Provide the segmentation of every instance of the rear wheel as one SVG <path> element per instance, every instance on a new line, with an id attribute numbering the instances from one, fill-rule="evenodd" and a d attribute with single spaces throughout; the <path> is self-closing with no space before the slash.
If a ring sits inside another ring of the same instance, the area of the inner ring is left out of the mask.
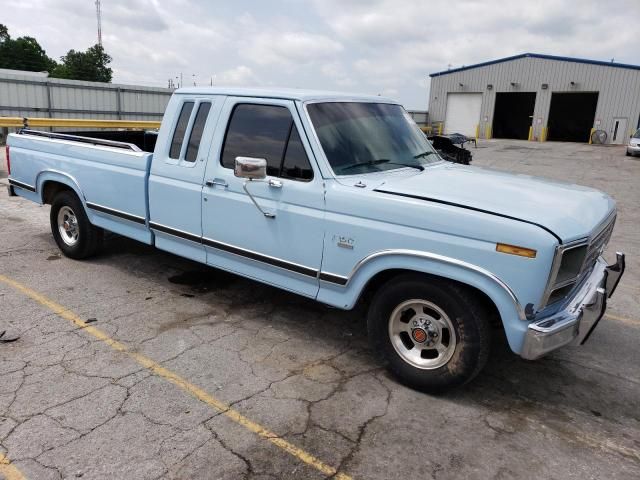
<path id="1" fill-rule="evenodd" d="M 490 329 L 484 307 L 470 290 L 456 283 L 441 279 L 436 280 L 420 275 L 408 274 L 389 280 L 376 294 L 369 310 L 368 319 L 369 337 L 374 347 L 387 362 L 389 370 L 407 385 L 421 390 L 434 392 L 441 391 L 464 384 L 474 378 L 486 363 L 490 347 Z"/>
<path id="2" fill-rule="evenodd" d="M 100 228 L 93 226 L 86 215 L 83 205 L 75 194 L 69 191 L 62 191 L 56 195 L 51 205 L 50 218 L 52 233 L 58 246 L 65 256 L 76 259 L 81 259 L 93 256 L 102 242 L 103 232 Z"/>

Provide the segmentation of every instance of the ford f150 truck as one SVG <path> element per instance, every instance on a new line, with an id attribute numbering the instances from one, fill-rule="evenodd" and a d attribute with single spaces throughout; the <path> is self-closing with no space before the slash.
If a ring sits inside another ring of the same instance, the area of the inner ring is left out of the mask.
<path id="1" fill-rule="evenodd" d="M 341 309 L 353 309 L 358 303 L 367 306 L 368 336 L 393 373 L 410 386 L 433 392 L 466 383 L 480 372 L 489 354 L 492 327 L 502 326 L 511 349 L 525 359 L 535 359 L 569 343 L 584 343 L 600 320 L 625 268 L 623 253 L 610 266 L 601 258 L 617 217 L 615 203 L 607 194 L 590 188 L 444 162 L 402 107 L 392 100 L 311 91 L 187 88 L 176 91 L 169 103 L 152 154 L 139 147 L 154 144 L 146 137 L 134 143 L 114 140 L 25 130 L 9 136 L 10 192 L 41 204 L 51 204 L 50 221 L 54 239 L 64 254 L 78 260 L 96 253 L 105 229 L 157 248 L 300 294 Z"/>

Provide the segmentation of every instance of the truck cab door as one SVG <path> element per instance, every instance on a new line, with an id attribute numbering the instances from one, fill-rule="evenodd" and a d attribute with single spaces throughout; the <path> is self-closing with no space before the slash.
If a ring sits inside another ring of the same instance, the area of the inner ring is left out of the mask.
<path id="1" fill-rule="evenodd" d="M 220 96 L 174 95 L 167 108 L 167 112 L 174 112 L 174 117 L 164 119 L 154 153 L 148 185 L 149 195 L 150 226 L 155 235 L 155 245 L 159 248 L 204 263 L 207 256 L 201 242 L 202 231 L 201 222 L 202 187 L 206 164 L 216 123 L 223 100 Z"/>
<path id="2" fill-rule="evenodd" d="M 318 272 L 321 265 L 324 230 L 324 186 L 293 101 L 261 98 L 227 97 L 221 112 L 219 124 L 227 127 L 217 129 L 205 176 L 202 216 L 203 243 L 207 253 L 207 263 L 310 297 L 315 297 L 318 290 Z M 263 158 L 267 160 L 267 179 L 249 182 L 234 175 L 235 157 Z M 247 194 L 245 186 L 253 198 Z"/>

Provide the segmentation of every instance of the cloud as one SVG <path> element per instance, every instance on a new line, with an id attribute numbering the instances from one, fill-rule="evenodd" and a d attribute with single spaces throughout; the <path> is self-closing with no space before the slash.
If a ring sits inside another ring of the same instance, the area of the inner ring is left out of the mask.
<path id="1" fill-rule="evenodd" d="M 338 62 L 332 61 L 321 66 L 320 69 L 321 73 L 335 82 L 335 84 L 341 87 L 352 87 L 356 85 L 356 81 L 350 77 L 347 70 L 344 65 Z"/>
<path id="2" fill-rule="evenodd" d="M 213 73 L 217 84 L 283 86 L 353 91 L 392 96 L 411 109 L 427 108 L 429 73 L 525 52 L 534 52 L 640 64 L 640 52 L 637 47 L 637 32 L 632 28 L 620 28 L 638 8 L 637 0 L 610 0 L 605 9 L 599 0 L 583 0 L 578 8 L 569 0 L 538 0 L 534 3 L 476 0 L 417 2 L 413 0 L 306 0 L 219 2 L 207 0 L 110 0 L 102 2 L 104 47 L 113 58 L 114 82 L 167 86 L 167 80 L 182 74 L 186 84 L 193 79 L 207 86 Z M 13 36 L 30 35 L 37 38 L 50 56 L 57 58 L 71 49 L 85 49 L 96 42 L 96 23 L 94 2 L 87 0 L 29 0 L 13 3 L 2 19 Z"/>
<path id="3" fill-rule="evenodd" d="M 162 32 L 168 30 L 169 26 L 168 22 L 161 14 L 158 8 L 157 2 L 150 0 L 129 0 L 121 3 L 111 2 L 102 2 L 105 6 L 103 14 L 103 20 L 113 26 L 121 26 L 147 32 Z"/>
<path id="4" fill-rule="evenodd" d="M 343 50 L 343 45 L 327 36 L 297 31 L 281 32 L 273 31 L 259 33 L 253 36 L 251 40 L 240 53 L 245 58 L 259 65 L 302 63 L 316 62 L 328 58 L 332 58 Z"/>
<path id="5" fill-rule="evenodd" d="M 238 66 L 227 70 L 218 75 L 215 75 L 215 81 L 216 85 L 244 86 L 260 84 L 254 72 L 250 67 L 243 65 Z"/>

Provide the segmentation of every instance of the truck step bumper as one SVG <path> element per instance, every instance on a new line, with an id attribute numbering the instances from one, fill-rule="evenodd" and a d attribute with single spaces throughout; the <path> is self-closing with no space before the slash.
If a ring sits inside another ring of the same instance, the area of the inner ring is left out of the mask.
<path id="1" fill-rule="evenodd" d="M 534 322 L 529 325 L 520 357 L 531 360 L 536 359 L 558 348 L 571 343 L 581 345 L 587 341 L 606 311 L 607 300 L 614 292 L 625 270 L 625 254 L 618 252 L 616 256 L 616 263 L 607 266 L 602 256 L 599 258 L 593 271 L 587 280 L 570 301 L 565 309 L 552 316 Z"/>

